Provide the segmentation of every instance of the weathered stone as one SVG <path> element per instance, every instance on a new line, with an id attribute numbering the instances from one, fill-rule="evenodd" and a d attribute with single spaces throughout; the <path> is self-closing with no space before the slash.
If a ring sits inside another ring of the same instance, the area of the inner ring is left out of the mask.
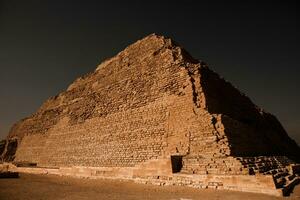
<path id="1" fill-rule="evenodd" d="M 245 190 L 247 184 L 253 187 L 250 191 L 261 191 L 265 186 L 269 192 L 274 190 L 273 171 L 287 170 L 289 165 L 299 161 L 299 147 L 287 134 L 276 117 L 260 109 L 247 97 L 209 68 L 206 63 L 194 59 L 182 48 L 170 39 L 152 34 L 128 47 L 117 55 L 101 63 L 95 71 L 75 80 L 64 92 L 47 100 L 37 112 L 15 124 L 10 131 L 7 141 L 12 141 L 15 137 L 18 142 L 16 154 L 7 146 L 2 155 L 3 159 L 19 162 L 37 163 L 38 168 L 27 170 L 43 173 L 52 168 L 51 172 L 65 175 L 117 177 L 142 179 L 141 182 L 150 182 L 161 185 L 188 185 L 199 188 L 207 187 Z M 183 175 L 173 179 L 175 171 Z M 265 178 L 251 178 L 250 175 L 260 175 Z M 268 181 L 257 189 L 256 185 L 266 180 Z M 201 176 L 196 184 L 196 176 Z M 166 176 L 164 179 L 156 178 Z M 57 167 L 56 172 L 52 167 Z M 94 170 L 93 167 L 101 169 Z"/>
<path id="2" fill-rule="evenodd" d="M 4 142 L 3 146 L 4 144 L 4 149 L 2 151 L 1 156 L 1 160 L 6 161 L 13 161 L 15 158 L 15 154 L 17 149 L 18 143 L 18 138 L 14 137 L 10 138 L 9 138 Z"/>
<path id="3" fill-rule="evenodd" d="M 6 144 L 6 140 L 2 140 L 1 142 L 0 140 L 0 154 L 1 156 L 3 152 L 4 152 Z"/>
<path id="4" fill-rule="evenodd" d="M 0 178 L 17 178 L 19 177 L 19 173 L 14 171 L 11 171 L 12 169 L 9 164 L 0 164 Z"/>

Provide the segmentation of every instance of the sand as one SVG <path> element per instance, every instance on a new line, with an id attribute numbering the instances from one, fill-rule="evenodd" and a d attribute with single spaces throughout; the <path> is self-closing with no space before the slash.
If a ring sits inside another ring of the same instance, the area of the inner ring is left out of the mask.
<path id="1" fill-rule="evenodd" d="M 19 179 L 0 179 L 0 200 L 33 200 L 37 199 L 42 200 L 94 200 L 113 200 L 117 199 L 128 200 L 152 199 L 169 200 L 194 200 L 201 199 L 224 200 L 246 200 L 250 199 L 257 200 L 284 199 L 300 199 L 300 185 L 296 186 L 293 193 L 288 197 L 282 198 L 259 194 L 238 192 L 207 189 L 196 189 L 184 187 L 167 186 L 163 187 L 151 185 L 137 184 L 130 181 L 108 180 L 99 180 L 83 179 L 67 177 L 62 177 L 51 175 L 43 175 L 21 174 Z"/>

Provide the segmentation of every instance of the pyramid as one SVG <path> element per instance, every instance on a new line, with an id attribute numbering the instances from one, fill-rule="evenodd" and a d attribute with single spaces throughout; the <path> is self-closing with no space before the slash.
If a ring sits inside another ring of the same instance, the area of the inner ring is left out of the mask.
<path id="1" fill-rule="evenodd" d="M 83 176 L 130 178 L 140 182 L 164 185 L 184 185 L 201 188 L 219 188 L 273 194 L 277 195 L 289 189 L 298 181 L 299 166 L 298 165 L 300 148 L 288 135 L 276 117 L 258 107 L 244 94 L 209 68 L 205 62 L 194 59 L 181 47 L 169 38 L 152 34 L 131 45 L 115 56 L 102 62 L 95 71 L 77 79 L 63 92 L 54 97 L 49 98 L 34 114 L 16 123 L 11 129 L 5 142 L 0 144 L 0 153 L 5 161 L 12 161 L 18 166 L 16 170 L 30 173 L 39 171 L 50 173 L 54 170 L 56 174 Z M 31 163 L 30 168 L 19 163 Z"/>

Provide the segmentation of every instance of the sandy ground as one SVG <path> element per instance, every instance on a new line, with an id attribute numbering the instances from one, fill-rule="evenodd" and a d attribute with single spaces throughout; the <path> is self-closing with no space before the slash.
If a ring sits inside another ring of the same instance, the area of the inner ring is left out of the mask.
<path id="1" fill-rule="evenodd" d="M 37 175 L 21 174 L 20 179 L 0 179 L 0 200 L 47 200 L 51 199 L 58 200 L 117 200 L 142 200 L 146 199 L 173 200 L 194 200 L 201 199 L 224 200 L 246 200 L 250 199 L 257 200 L 283 199 L 287 200 L 294 199 L 300 200 L 300 185 L 297 186 L 294 191 L 289 197 L 281 198 L 265 195 L 249 193 L 216 190 L 204 189 L 196 189 L 184 187 L 167 186 L 163 187 L 150 185 L 138 184 L 129 181 L 107 180 L 100 180 L 80 179 L 68 177 L 60 177 L 52 175 Z"/>

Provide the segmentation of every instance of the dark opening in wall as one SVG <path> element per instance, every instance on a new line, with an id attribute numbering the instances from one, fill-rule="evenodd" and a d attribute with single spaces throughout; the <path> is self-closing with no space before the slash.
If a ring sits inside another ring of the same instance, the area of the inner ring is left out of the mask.
<path id="1" fill-rule="evenodd" d="M 172 156 L 171 157 L 172 171 L 173 173 L 177 173 L 181 171 L 182 167 L 182 156 L 174 155 Z"/>
<path id="2" fill-rule="evenodd" d="M 249 168 L 249 175 L 255 175 L 255 172 L 253 168 Z"/>

